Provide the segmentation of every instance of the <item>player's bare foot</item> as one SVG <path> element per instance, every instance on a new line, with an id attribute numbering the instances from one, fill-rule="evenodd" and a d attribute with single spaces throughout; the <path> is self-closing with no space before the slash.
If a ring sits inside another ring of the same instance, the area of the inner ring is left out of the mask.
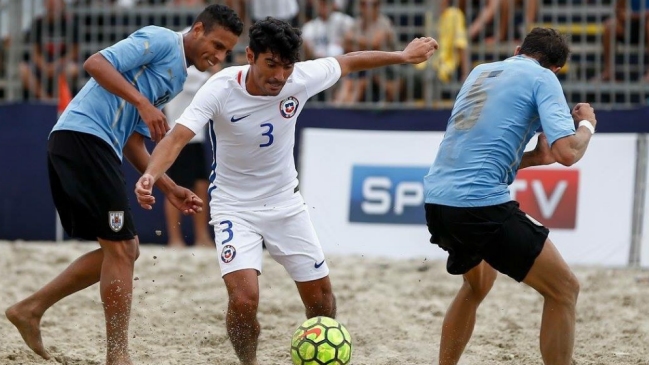
<path id="1" fill-rule="evenodd" d="M 186 247 L 186 243 L 182 241 L 170 241 L 167 246 L 171 248 L 184 248 Z"/>
<path id="2" fill-rule="evenodd" d="M 6 309 L 5 314 L 9 320 L 19 331 L 25 343 L 37 354 L 47 360 L 51 359 L 51 355 L 46 351 L 42 341 L 40 326 L 41 317 L 33 314 L 28 310 L 21 309 L 21 303 L 18 303 Z"/>

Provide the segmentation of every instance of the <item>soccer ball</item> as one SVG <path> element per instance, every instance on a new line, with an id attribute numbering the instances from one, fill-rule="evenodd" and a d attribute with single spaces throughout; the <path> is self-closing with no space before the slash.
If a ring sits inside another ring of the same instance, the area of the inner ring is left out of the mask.
<path id="1" fill-rule="evenodd" d="M 300 326 L 296 330 L 292 338 L 291 347 L 291 357 L 294 365 L 345 365 L 350 363 L 352 352 L 352 348 L 351 337 L 348 331 L 342 324 L 331 318 L 327 317 L 314 317 L 306 321 Z"/>

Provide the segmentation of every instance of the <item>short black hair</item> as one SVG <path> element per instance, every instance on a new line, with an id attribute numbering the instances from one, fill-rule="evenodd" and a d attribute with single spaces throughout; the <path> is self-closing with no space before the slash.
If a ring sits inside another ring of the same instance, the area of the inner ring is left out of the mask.
<path id="1" fill-rule="evenodd" d="M 214 4 L 206 7 L 196 18 L 192 26 L 193 27 L 196 23 L 201 22 L 204 28 L 207 33 L 217 26 L 220 26 L 228 30 L 239 37 L 243 30 L 243 23 L 235 11 L 226 6 L 218 4 Z"/>
<path id="2" fill-rule="evenodd" d="M 526 36 L 521 46 L 520 53 L 537 59 L 541 65 L 546 68 L 554 67 L 563 67 L 568 59 L 570 52 L 566 37 L 554 29 L 550 28 L 544 28 L 536 27 Z"/>
<path id="3" fill-rule="evenodd" d="M 289 23 L 272 17 L 267 17 L 266 19 L 258 21 L 249 28 L 249 46 L 253 53 L 256 60 L 260 53 L 269 51 L 274 55 L 278 55 L 283 62 L 292 64 L 299 61 L 299 54 L 302 43 L 301 33 L 300 29 L 292 27 Z"/>

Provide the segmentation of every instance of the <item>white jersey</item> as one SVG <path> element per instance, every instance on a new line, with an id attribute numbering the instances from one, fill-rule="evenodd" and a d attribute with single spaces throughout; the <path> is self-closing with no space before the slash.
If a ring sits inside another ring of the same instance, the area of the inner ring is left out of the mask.
<path id="1" fill-rule="evenodd" d="M 295 138 L 295 123 L 307 100 L 314 95 L 330 87 L 338 81 L 341 75 L 340 65 L 335 58 L 324 58 L 316 60 L 296 63 L 293 71 L 278 96 L 252 96 L 246 91 L 245 82 L 250 65 L 225 68 L 213 76 L 199 90 L 191 103 L 177 121 L 196 133 L 206 124 L 210 123 L 209 133 L 213 148 L 214 168 L 210 177 L 210 205 L 213 211 L 252 209 L 271 209 L 276 206 L 288 204 L 294 196 L 298 182 L 293 153 Z"/>

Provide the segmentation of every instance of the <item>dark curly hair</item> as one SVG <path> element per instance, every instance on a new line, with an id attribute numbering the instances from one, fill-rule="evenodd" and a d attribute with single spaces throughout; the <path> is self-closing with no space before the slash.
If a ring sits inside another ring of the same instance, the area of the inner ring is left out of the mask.
<path id="1" fill-rule="evenodd" d="M 278 55 L 283 62 L 292 64 L 299 61 L 299 54 L 302 43 L 301 33 L 300 29 L 292 27 L 289 23 L 268 16 L 266 19 L 256 22 L 249 30 L 249 46 L 253 53 L 256 60 L 260 54 L 269 51 L 274 55 Z"/>
<path id="2" fill-rule="evenodd" d="M 228 30 L 239 37 L 243 30 L 243 23 L 237 14 L 230 8 L 226 6 L 218 4 L 214 4 L 206 7 L 196 18 L 192 26 L 193 27 L 196 23 L 200 22 L 204 25 L 205 32 L 209 33 L 215 26 L 220 26 Z"/>
<path id="3" fill-rule="evenodd" d="M 554 29 L 550 28 L 541 28 L 537 27 L 532 30 L 525 38 L 521 46 L 520 53 L 537 59 L 541 65 L 546 68 L 554 66 L 563 67 L 568 59 L 570 52 L 566 37 L 562 35 Z"/>

